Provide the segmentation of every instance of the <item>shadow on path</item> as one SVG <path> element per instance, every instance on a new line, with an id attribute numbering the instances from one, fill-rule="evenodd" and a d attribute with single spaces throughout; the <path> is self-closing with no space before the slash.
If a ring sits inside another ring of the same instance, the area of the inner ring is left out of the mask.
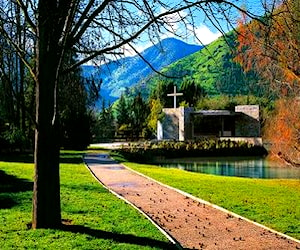
<path id="1" fill-rule="evenodd" d="M 121 234 L 103 231 L 103 230 L 96 229 L 92 229 L 84 226 L 78 225 L 63 225 L 61 230 L 74 233 L 78 233 L 87 234 L 95 238 L 113 240 L 122 243 L 133 244 L 142 246 L 146 246 L 155 247 L 168 250 L 175 249 L 179 249 L 171 243 L 169 243 L 144 237 L 140 237 L 129 234 Z"/>
<path id="2" fill-rule="evenodd" d="M 99 165 L 104 164 L 109 165 L 113 165 L 118 164 L 115 160 L 111 159 L 107 154 L 90 154 L 89 153 L 88 158 L 85 158 L 85 162 L 89 165 L 95 164 Z"/>
<path id="3" fill-rule="evenodd" d="M 20 179 L 14 176 L 10 175 L 9 175 L 2 170 L 0 170 L 0 209 L 3 209 L 10 208 L 18 204 L 17 200 L 14 197 L 13 193 L 23 192 L 28 191 L 32 191 L 33 189 L 33 182 L 30 181 L 26 179 Z"/>

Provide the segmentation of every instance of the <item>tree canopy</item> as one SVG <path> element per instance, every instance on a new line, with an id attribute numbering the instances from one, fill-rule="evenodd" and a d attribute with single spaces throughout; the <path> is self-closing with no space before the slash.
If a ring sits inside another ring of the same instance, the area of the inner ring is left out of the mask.
<path id="1" fill-rule="evenodd" d="M 269 81 L 271 88 L 275 90 L 280 98 L 276 103 L 275 112 L 271 119 L 267 122 L 266 131 L 266 136 L 272 143 L 271 149 L 274 154 L 289 163 L 295 165 L 300 165 L 300 102 L 299 98 L 300 94 L 300 1 L 295 1 L 288 0 L 284 1 L 272 1 L 270 5 L 266 6 L 266 14 L 260 21 L 254 20 L 249 21 L 244 14 L 238 29 L 239 34 L 238 39 L 239 43 L 236 61 L 240 62 L 246 72 L 253 69 L 261 75 L 265 80 Z"/>
<path id="2" fill-rule="evenodd" d="M 261 76 L 271 82 L 272 86 L 278 90 L 283 95 L 298 95 L 300 90 L 300 14 L 300 6 L 299 1 L 292 1 L 281 1 L 277 6 L 275 1 L 271 3 L 264 16 L 260 21 L 254 20 L 249 21 L 249 19 L 244 13 L 238 28 L 238 43 L 238 53 L 236 57 L 236 61 L 240 62 L 245 70 L 248 71 L 254 68 Z"/>

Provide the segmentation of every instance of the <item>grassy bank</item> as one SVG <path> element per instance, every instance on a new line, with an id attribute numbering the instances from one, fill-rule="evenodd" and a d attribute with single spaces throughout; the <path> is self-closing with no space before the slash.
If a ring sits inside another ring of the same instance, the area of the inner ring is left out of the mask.
<path id="1" fill-rule="evenodd" d="M 187 172 L 182 170 L 162 168 L 152 165 L 140 164 L 125 162 L 127 166 L 159 181 L 184 191 L 198 197 L 223 207 L 229 210 L 255 221 L 296 238 L 300 240 L 300 180 L 278 180 L 254 179 L 231 177 L 226 177 Z"/>
<path id="2" fill-rule="evenodd" d="M 152 224 L 135 210 L 124 202 L 118 199 L 101 186 L 91 175 L 82 162 L 81 153 L 71 152 L 66 152 L 62 154 L 61 175 L 61 196 L 62 218 L 72 225 L 66 226 L 60 230 L 41 229 L 35 230 L 28 229 L 27 225 L 31 220 L 31 209 L 33 169 L 33 165 L 28 157 L 20 160 L 23 162 L 16 162 L 19 160 L 8 158 L 0 160 L 0 250 L 11 249 L 123 249 L 164 249 L 168 247 L 167 240 Z"/>

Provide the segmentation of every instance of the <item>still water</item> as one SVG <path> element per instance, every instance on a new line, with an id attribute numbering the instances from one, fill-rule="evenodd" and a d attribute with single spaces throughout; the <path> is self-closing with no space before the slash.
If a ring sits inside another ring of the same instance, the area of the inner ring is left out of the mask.
<path id="1" fill-rule="evenodd" d="M 286 179 L 300 179 L 300 168 L 281 166 L 276 163 L 267 160 L 263 158 L 259 158 L 255 157 L 247 158 L 232 157 L 228 158 L 215 158 L 194 158 L 184 159 L 186 158 L 178 159 L 165 160 L 157 164 L 162 167 L 173 168 L 177 168 L 182 169 L 187 171 L 203 173 L 216 175 L 229 176 L 256 178 L 276 179 L 281 178 Z"/>

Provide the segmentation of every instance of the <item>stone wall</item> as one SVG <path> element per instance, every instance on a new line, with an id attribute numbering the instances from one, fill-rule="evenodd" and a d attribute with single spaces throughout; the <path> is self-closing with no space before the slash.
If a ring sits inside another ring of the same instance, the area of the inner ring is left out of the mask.
<path id="1" fill-rule="evenodd" d="M 160 139 L 175 140 L 179 140 L 179 120 L 181 115 L 180 110 L 181 109 L 175 108 L 177 109 L 171 108 L 165 108 L 164 110 L 163 108 L 164 117 L 162 121 L 161 120 L 162 126 L 162 138 L 158 138 L 160 141 Z"/>
<path id="2" fill-rule="evenodd" d="M 237 114 L 235 122 L 235 136 L 250 137 L 260 137 L 260 131 L 259 110 L 259 105 L 239 105 L 235 107 L 235 111 Z"/>
<path id="3" fill-rule="evenodd" d="M 164 117 L 163 121 L 158 122 L 158 135 L 157 139 L 160 140 L 164 139 L 171 140 L 177 140 L 184 141 L 184 140 L 192 138 L 191 118 L 190 113 L 195 109 L 191 108 L 188 108 L 180 107 L 175 109 L 173 108 L 167 108 L 163 109 Z"/>
<path id="4" fill-rule="evenodd" d="M 180 107 L 179 126 L 179 140 L 182 141 L 190 139 L 194 138 L 193 137 L 193 128 L 191 120 L 191 116 L 190 113 L 194 111 L 194 108 L 190 108 Z"/>

